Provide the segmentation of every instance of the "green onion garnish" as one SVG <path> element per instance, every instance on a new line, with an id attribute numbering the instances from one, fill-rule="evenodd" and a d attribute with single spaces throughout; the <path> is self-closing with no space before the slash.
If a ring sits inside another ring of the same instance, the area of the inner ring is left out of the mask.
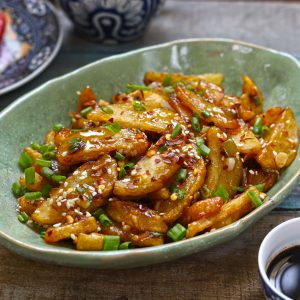
<path id="1" fill-rule="evenodd" d="M 121 129 L 120 125 L 116 122 L 112 122 L 114 123 L 108 123 L 104 124 L 104 127 L 108 129 L 113 133 L 118 133 Z"/>
<path id="2" fill-rule="evenodd" d="M 262 119 L 261 117 L 257 117 L 253 126 L 253 130 L 252 128 L 253 133 L 257 135 L 261 135 L 262 131 Z"/>
<path id="3" fill-rule="evenodd" d="M 178 223 L 170 229 L 167 233 L 167 236 L 171 238 L 174 242 L 181 240 L 185 237 L 187 231 L 185 227 Z"/>
<path id="4" fill-rule="evenodd" d="M 126 160 L 125 159 L 125 156 L 119 152 L 117 151 L 114 156 L 117 160 L 122 161 Z"/>
<path id="5" fill-rule="evenodd" d="M 134 163 L 132 162 L 128 162 L 127 164 L 123 165 L 120 169 L 118 176 L 119 179 L 123 179 L 127 174 L 127 172 L 128 170 L 133 168 L 134 167 Z"/>
<path id="6" fill-rule="evenodd" d="M 179 125 L 181 124 L 176 124 L 176 125 L 173 130 L 171 134 L 171 138 L 174 139 L 179 135 L 181 134 L 182 130 L 181 126 Z"/>
<path id="7" fill-rule="evenodd" d="M 257 96 L 256 96 L 252 98 L 254 101 L 256 106 L 258 106 L 262 103 L 261 99 Z"/>
<path id="8" fill-rule="evenodd" d="M 166 86 L 164 87 L 172 85 L 172 77 L 170 76 L 166 76 L 165 78 L 164 76 L 163 85 L 164 86 Z"/>
<path id="9" fill-rule="evenodd" d="M 51 161 L 47 160 L 40 159 L 36 159 L 35 163 L 38 165 L 47 167 L 51 167 Z"/>
<path id="10" fill-rule="evenodd" d="M 205 143 L 204 139 L 201 137 L 196 137 L 196 145 L 199 147 L 203 144 Z"/>
<path id="11" fill-rule="evenodd" d="M 196 132 L 200 132 L 201 130 L 200 123 L 198 117 L 194 116 L 193 118 L 192 116 L 191 123 L 192 129 Z"/>
<path id="12" fill-rule="evenodd" d="M 204 157 L 208 157 L 210 153 L 210 151 L 211 151 L 209 147 L 208 148 L 205 144 L 201 144 L 197 149 L 198 154 L 204 156 Z"/>
<path id="13" fill-rule="evenodd" d="M 246 189 L 246 187 L 242 186 L 234 186 L 232 187 L 234 191 L 239 192 L 244 192 Z"/>
<path id="14" fill-rule="evenodd" d="M 40 152 L 41 148 L 41 145 L 37 144 L 39 143 L 34 142 L 31 144 L 31 148 L 39 152 Z"/>
<path id="15" fill-rule="evenodd" d="M 186 85 L 186 89 L 191 90 L 189 91 L 194 91 L 194 87 L 193 86 L 189 84 L 190 85 Z"/>
<path id="16" fill-rule="evenodd" d="M 170 191 L 173 195 L 173 193 L 177 194 L 177 196 L 179 200 L 183 200 L 185 195 L 186 191 L 183 189 L 178 188 L 176 185 L 172 185 L 170 188 Z"/>
<path id="17" fill-rule="evenodd" d="M 41 198 L 42 197 L 42 193 L 40 192 L 27 192 L 29 193 L 25 193 L 25 199 L 32 201 L 34 201 Z"/>
<path id="18" fill-rule="evenodd" d="M 111 226 L 113 224 L 109 217 L 105 214 L 104 213 L 100 215 L 99 218 L 100 223 L 104 226 Z"/>
<path id="19" fill-rule="evenodd" d="M 72 153 L 76 152 L 82 148 L 85 147 L 86 144 L 81 138 L 77 137 L 72 139 L 68 142 L 70 146 L 69 147 L 69 152 Z"/>
<path id="20" fill-rule="evenodd" d="M 41 238 L 44 239 L 46 234 L 46 229 L 42 229 L 44 230 L 41 230 L 40 235 Z"/>
<path id="21" fill-rule="evenodd" d="M 148 91 L 151 89 L 147 86 L 144 86 L 132 84 L 127 84 L 127 85 L 126 87 L 132 90 L 141 90 Z"/>
<path id="22" fill-rule="evenodd" d="M 129 242 L 124 242 L 119 245 L 119 250 L 126 250 L 132 248 L 133 248 L 132 243 L 128 241 Z"/>
<path id="23" fill-rule="evenodd" d="M 158 152 L 161 153 L 163 153 L 169 148 L 164 144 L 162 145 L 158 148 Z"/>
<path id="24" fill-rule="evenodd" d="M 41 191 L 43 199 L 44 198 L 48 198 L 51 190 L 52 188 L 52 186 L 48 184 L 44 184 L 46 185 L 43 185 Z"/>
<path id="25" fill-rule="evenodd" d="M 14 196 L 18 198 L 24 195 L 24 189 L 19 182 L 14 182 L 12 185 L 11 189 L 13 194 L 14 194 Z"/>
<path id="26" fill-rule="evenodd" d="M 261 132 L 262 136 L 264 136 L 269 132 L 270 128 L 268 126 L 264 125 L 262 127 L 262 134 Z"/>
<path id="27" fill-rule="evenodd" d="M 217 197 L 222 197 L 225 202 L 229 200 L 229 194 L 225 187 L 221 185 L 219 185 L 216 190 L 214 194 Z"/>
<path id="28" fill-rule="evenodd" d="M 63 124 L 57 123 L 53 125 L 53 131 L 58 132 L 65 126 L 61 125 Z"/>
<path id="29" fill-rule="evenodd" d="M 256 193 L 254 190 L 252 190 L 247 193 L 247 194 L 250 199 L 255 207 L 258 207 L 262 205 L 263 204 L 260 197 Z"/>
<path id="30" fill-rule="evenodd" d="M 106 105 L 101 105 L 100 108 L 104 113 L 109 114 L 113 114 L 113 110 L 108 106 Z"/>
<path id="31" fill-rule="evenodd" d="M 49 152 L 55 149 L 55 146 L 50 144 L 45 144 L 40 146 L 40 150 L 39 152 L 43 154 L 44 153 Z"/>
<path id="32" fill-rule="evenodd" d="M 136 100 L 135 99 L 132 103 L 133 107 L 135 111 L 142 112 L 146 110 L 145 104 L 143 102 Z"/>
<path id="33" fill-rule="evenodd" d="M 66 176 L 58 175 L 53 175 L 51 176 L 51 180 L 52 180 L 59 183 L 64 182 L 66 180 Z"/>
<path id="34" fill-rule="evenodd" d="M 104 210 L 102 208 L 98 208 L 91 214 L 98 219 L 101 214 L 104 214 Z"/>
<path id="35" fill-rule="evenodd" d="M 176 175 L 176 180 L 181 183 L 185 181 L 187 177 L 187 169 L 181 168 Z"/>
<path id="36" fill-rule="evenodd" d="M 212 191 L 207 187 L 208 186 L 204 184 L 200 190 L 201 197 L 204 199 L 206 199 L 210 197 L 211 197 L 212 193 Z"/>
<path id="37" fill-rule="evenodd" d="M 83 117 L 87 117 L 87 115 L 93 111 L 93 108 L 90 106 L 89 106 L 85 108 L 80 111 L 81 116 Z"/>
<path id="38" fill-rule="evenodd" d="M 42 154 L 44 155 L 42 155 L 44 159 L 49 160 L 54 159 L 56 157 L 56 153 L 52 151 L 48 151 L 44 153 Z"/>
<path id="39" fill-rule="evenodd" d="M 35 183 L 35 169 L 34 167 L 30 167 L 26 169 L 25 170 L 25 181 L 27 186 L 28 186 Z"/>
<path id="40" fill-rule="evenodd" d="M 172 86 L 168 86 L 163 88 L 163 92 L 167 94 L 170 94 L 176 91 L 175 90 Z"/>
<path id="41" fill-rule="evenodd" d="M 264 183 L 259 183 L 261 184 L 256 184 L 255 187 L 261 192 L 263 192 L 265 185 Z"/>
<path id="42" fill-rule="evenodd" d="M 24 152 L 20 157 L 18 162 L 20 166 L 23 170 L 31 166 L 33 162 L 33 161 L 30 155 L 26 152 Z"/>
<path id="43" fill-rule="evenodd" d="M 18 220 L 22 223 L 26 223 L 29 219 L 29 218 L 26 212 L 22 211 L 24 212 L 21 212 L 18 216 Z"/>
<path id="44" fill-rule="evenodd" d="M 106 235 L 104 236 L 103 245 L 103 251 L 112 250 L 118 250 L 120 242 L 120 237 L 118 236 L 112 236 Z"/>
<path id="45" fill-rule="evenodd" d="M 210 116 L 210 112 L 206 111 L 202 111 L 201 114 L 202 117 L 205 118 L 211 117 Z"/>
<path id="46" fill-rule="evenodd" d="M 54 175 L 54 171 L 52 170 L 48 167 L 42 167 L 41 170 L 42 175 L 47 178 L 50 179 L 51 179 L 51 176 Z"/>
<path id="47" fill-rule="evenodd" d="M 204 92 L 202 91 L 198 91 L 197 94 L 202 97 L 203 95 L 204 97 Z"/>

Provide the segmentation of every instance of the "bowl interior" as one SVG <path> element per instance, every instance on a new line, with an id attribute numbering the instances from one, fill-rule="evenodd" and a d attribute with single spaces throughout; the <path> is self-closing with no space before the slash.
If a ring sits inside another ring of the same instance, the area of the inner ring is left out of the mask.
<path id="1" fill-rule="evenodd" d="M 296 60 L 284 54 L 258 47 L 233 41 L 215 40 L 189 40 L 171 43 L 139 50 L 126 54 L 115 56 L 92 64 L 79 70 L 49 82 L 37 89 L 24 96 L 0 114 L 1 141 L 0 148 L 0 189 L 1 193 L 0 208 L 2 212 L 0 220 L 0 241 L 11 248 L 26 255 L 30 255 L 30 251 L 23 248 L 37 247 L 40 251 L 60 251 L 65 250 L 68 255 L 74 255 L 82 258 L 81 264 L 85 265 L 85 257 L 96 257 L 109 256 L 109 253 L 79 253 L 64 246 L 48 245 L 43 242 L 35 232 L 19 223 L 16 217 L 16 201 L 10 191 L 11 184 L 18 179 L 20 172 L 17 166 L 17 160 L 23 148 L 33 141 L 43 142 L 44 135 L 55 123 L 60 122 L 68 126 L 70 122 L 68 112 L 76 108 L 77 97 L 76 92 L 88 85 L 92 87 L 99 99 L 109 99 L 115 93 L 126 90 L 126 83 L 142 83 L 144 72 L 148 70 L 153 70 L 167 72 L 202 73 L 222 72 L 225 76 L 225 89 L 227 93 L 241 94 L 242 77 L 245 73 L 251 76 L 262 90 L 266 98 L 265 107 L 277 105 L 292 107 L 298 122 L 300 121 L 300 107 L 298 103 L 300 96 L 300 70 Z M 270 197 L 277 195 L 269 204 L 264 206 L 247 216 L 244 223 L 240 222 L 209 235 L 205 235 L 174 244 L 163 245 L 154 249 L 138 249 L 131 252 L 149 253 L 146 261 L 142 258 L 140 264 L 146 264 L 165 260 L 189 254 L 206 248 L 233 237 L 282 201 L 289 189 L 284 188 L 292 183 L 299 169 L 300 163 L 298 155 L 295 161 L 282 175 L 280 180 L 269 193 Z M 123 266 L 135 266 L 134 256 L 126 254 L 133 258 L 126 261 Z M 42 259 L 48 259 L 36 253 L 32 256 Z M 167 255 L 159 257 L 159 251 L 163 251 Z M 122 255 L 114 253 L 113 256 Z"/>

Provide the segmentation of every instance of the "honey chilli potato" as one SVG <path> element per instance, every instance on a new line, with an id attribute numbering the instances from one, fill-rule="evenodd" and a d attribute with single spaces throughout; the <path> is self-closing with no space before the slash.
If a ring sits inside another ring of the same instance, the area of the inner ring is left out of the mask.
<path id="1" fill-rule="evenodd" d="M 12 186 L 12 191 L 18 201 L 18 218 L 20 222 L 40 229 L 40 234 L 46 243 L 58 243 L 63 240 L 72 241 L 78 251 L 101 251 L 124 250 L 136 247 L 149 247 L 182 240 L 229 225 L 268 201 L 267 192 L 280 178 L 280 173 L 292 163 L 296 156 L 298 145 L 298 129 L 292 110 L 284 107 L 273 107 L 263 111 L 264 96 L 251 77 L 245 75 L 241 80 L 243 84 L 241 96 L 226 94 L 222 86 L 223 74 L 186 75 L 177 73 L 150 72 L 144 74 L 144 85 L 128 84 L 127 89 L 105 100 L 98 97 L 89 86 L 78 92 L 78 110 L 70 113 L 72 125 L 54 124 L 47 134 L 44 142 L 39 141 L 33 142 L 25 148 L 17 162 L 24 173 Z"/>

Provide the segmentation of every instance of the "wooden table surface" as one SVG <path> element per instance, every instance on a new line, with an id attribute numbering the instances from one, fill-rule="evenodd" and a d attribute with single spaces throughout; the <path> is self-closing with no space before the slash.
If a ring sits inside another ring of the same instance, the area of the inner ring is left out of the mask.
<path id="1" fill-rule="evenodd" d="M 258 282 L 257 255 L 260 243 L 269 230 L 281 222 L 300 215 L 300 202 L 298 198 L 300 191 L 300 183 L 280 207 L 262 219 L 235 240 L 195 255 L 168 263 L 141 268 L 117 271 L 70 268 L 34 262 L 12 253 L 0 246 L 0 299 L 123 299 L 248 299 L 264 299 Z M 253 1 L 212 1 L 190 0 L 168 0 L 161 14 L 154 19 L 149 29 L 142 39 L 132 44 L 112 48 L 86 42 L 74 35 L 68 21 L 64 21 L 65 37 L 61 51 L 50 67 L 30 83 L 15 91 L 0 97 L 0 111 L 21 95 L 48 80 L 109 55 L 176 39 L 199 37 L 217 37 L 237 39 L 266 46 L 290 53 L 300 58 L 300 1 Z"/>

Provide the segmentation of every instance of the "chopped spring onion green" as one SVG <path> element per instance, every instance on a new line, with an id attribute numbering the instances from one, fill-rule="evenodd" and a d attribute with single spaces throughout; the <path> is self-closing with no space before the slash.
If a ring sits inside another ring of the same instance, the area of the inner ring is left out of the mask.
<path id="1" fill-rule="evenodd" d="M 255 207 L 258 207 L 262 205 L 262 203 L 261 199 L 254 190 L 252 190 L 247 193 L 247 194 L 250 199 Z"/>
<path id="2" fill-rule="evenodd" d="M 204 157 L 208 157 L 210 153 L 210 151 L 211 151 L 209 147 L 208 148 L 205 144 L 201 144 L 197 149 L 198 154 L 204 156 Z"/>
<path id="3" fill-rule="evenodd" d="M 127 174 L 127 172 L 128 170 L 133 168 L 134 167 L 134 163 L 133 162 L 129 162 L 127 163 L 121 167 L 119 172 L 118 177 L 119 179 L 123 179 Z"/>
<path id="4" fill-rule="evenodd" d="M 22 223 L 28 223 L 26 222 L 30 219 L 29 218 L 26 212 L 22 211 L 24 212 L 21 212 L 18 216 L 18 220 Z"/>
<path id="5" fill-rule="evenodd" d="M 141 112 L 146 111 L 146 107 L 144 103 L 140 101 L 136 100 L 134 100 L 132 104 L 135 111 Z"/>
<path id="6" fill-rule="evenodd" d="M 268 126 L 264 125 L 262 127 L 262 131 L 261 135 L 264 136 L 268 133 L 270 129 L 269 128 Z"/>
<path id="7" fill-rule="evenodd" d="M 181 126 L 179 125 L 181 124 L 176 124 L 176 125 L 173 130 L 171 134 L 171 138 L 174 139 L 179 135 L 181 134 L 182 130 Z"/>
<path id="8" fill-rule="evenodd" d="M 210 112 L 206 111 L 202 111 L 201 114 L 202 117 L 205 118 L 211 117 L 210 116 Z"/>
<path id="9" fill-rule="evenodd" d="M 192 129 L 196 132 L 200 132 L 201 130 L 200 123 L 198 117 L 194 116 L 193 118 L 192 116 L 191 123 Z"/>
<path id="10" fill-rule="evenodd" d="M 47 160 L 40 159 L 36 159 L 35 163 L 38 165 L 46 167 L 51 167 L 51 161 Z"/>
<path id="11" fill-rule="evenodd" d="M 166 86 L 164 87 L 172 85 L 172 77 L 170 76 L 166 76 L 165 78 L 164 76 L 163 85 L 164 86 Z"/>
<path id="12" fill-rule="evenodd" d="M 176 91 L 175 90 L 172 86 L 168 86 L 163 88 L 163 92 L 167 94 L 170 94 Z"/>
<path id="13" fill-rule="evenodd" d="M 172 185 L 170 188 L 170 191 L 173 195 L 173 193 L 177 194 L 177 196 L 179 200 L 183 200 L 183 199 L 185 195 L 186 191 L 183 189 L 178 188 L 176 185 Z"/>
<path id="14" fill-rule="evenodd" d="M 219 185 L 216 190 L 214 194 L 217 197 L 222 197 L 225 202 L 229 200 L 229 194 L 225 187 L 221 185 Z"/>
<path id="15" fill-rule="evenodd" d="M 49 160 L 54 159 L 56 157 L 56 153 L 52 151 L 48 151 L 44 153 L 42 154 L 44 155 L 42 155 L 44 159 Z"/>
<path id="16" fill-rule="evenodd" d="M 125 159 L 125 156 L 119 152 L 117 151 L 114 156 L 117 160 L 122 161 L 126 160 Z"/>
<path id="17" fill-rule="evenodd" d="M 109 114 L 113 114 L 114 111 L 108 106 L 106 105 L 101 105 L 100 108 L 104 113 Z"/>
<path id="18" fill-rule="evenodd" d="M 85 147 L 86 144 L 81 138 L 77 137 L 72 139 L 68 142 L 70 146 L 69 147 L 69 152 L 72 153 L 76 152 L 82 148 Z"/>
<path id="19" fill-rule="evenodd" d="M 103 214 L 104 214 L 104 210 L 101 208 L 99 208 L 95 210 L 92 214 L 94 217 L 99 218 L 100 215 Z"/>
<path id="20" fill-rule="evenodd" d="M 212 193 L 212 191 L 207 187 L 208 186 L 204 184 L 200 190 L 201 197 L 204 199 L 206 199 L 210 197 L 211 197 Z"/>
<path id="21" fill-rule="evenodd" d="M 259 135 L 263 134 L 262 133 L 262 119 L 261 117 L 257 117 L 253 126 L 253 130 L 252 130 L 254 134 Z"/>
<path id="22" fill-rule="evenodd" d="M 167 236 L 173 240 L 175 242 L 181 240 L 185 237 L 187 231 L 185 227 L 178 223 L 170 229 L 167 233 Z"/>
<path id="23" fill-rule="evenodd" d="M 263 183 L 259 183 L 261 184 L 256 184 L 255 186 L 260 192 L 264 192 L 263 191 L 265 187 L 265 184 Z"/>
<path id="24" fill-rule="evenodd" d="M 102 213 L 99 217 L 99 219 L 100 223 L 104 226 L 111 226 L 113 224 L 111 220 L 110 219 L 106 214 Z"/>
<path id="25" fill-rule="evenodd" d="M 14 196 L 18 198 L 24 195 L 24 189 L 19 182 L 14 182 L 12 185 L 11 189 L 13 194 L 14 194 Z"/>
<path id="26" fill-rule="evenodd" d="M 120 132 L 121 128 L 119 124 L 116 122 L 112 122 L 114 123 L 108 123 L 104 124 L 104 127 L 108 129 L 113 133 L 117 133 Z"/>
<path id="27" fill-rule="evenodd" d="M 244 192 L 246 189 L 246 187 L 242 186 L 233 186 L 233 190 L 237 192 Z"/>
<path id="28" fill-rule="evenodd" d="M 85 108 L 80 111 L 81 116 L 83 117 L 87 117 L 87 115 L 93 111 L 93 108 L 90 106 L 89 106 Z"/>
<path id="29" fill-rule="evenodd" d="M 64 182 L 66 180 L 66 176 L 60 175 L 53 175 L 51 176 L 51 180 L 52 180 L 59 183 Z"/>
<path id="30" fill-rule="evenodd" d="M 43 185 L 41 189 L 42 197 L 44 198 L 48 198 L 51 190 L 52 188 L 52 186 L 48 184 L 44 184 L 46 185 Z"/>
<path id="31" fill-rule="evenodd" d="M 112 236 L 106 235 L 104 236 L 103 245 L 103 251 L 112 250 L 118 250 L 120 242 L 120 237 L 118 236 Z"/>
<path id="32" fill-rule="evenodd" d="M 181 183 L 185 181 L 187 177 L 187 169 L 181 168 L 176 175 L 176 180 Z"/>
<path id="33" fill-rule="evenodd" d="M 57 123 L 53 125 L 53 131 L 58 132 L 64 127 L 63 124 L 59 123 Z"/>
<path id="34" fill-rule="evenodd" d="M 45 237 L 46 233 L 46 229 L 44 229 L 40 232 L 40 236 L 43 240 Z"/>
<path id="35" fill-rule="evenodd" d="M 45 144 L 40 146 L 40 150 L 39 152 L 43 154 L 44 153 L 49 152 L 55 149 L 55 146 L 50 144 Z"/>
<path id="36" fill-rule="evenodd" d="M 164 144 L 162 145 L 158 148 L 158 152 L 161 153 L 163 153 L 169 148 Z"/>
<path id="37" fill-rule="evenodd" d="M 30 167 L 26 169 L 25 170 L 25 181 L 27 186 L 28 186 L 35 183 L 35 169 L 34 167 Z"/>
<path id="38" fill-rule="evenodd" d="M 193 86 L 189 84 L 190 85 L 186 85 L 186 89 L 191 90 L 189 91 L 194 91 L 194 87 Z"/>
<path id="39" fill-rule="evenodd" d="M 127 85 L 126 87 L 132 90 L 141 90 L 148 91 L 151 89 L 147 86 L 144 86 L 132 84 L 127 84 Z"/>
<path id="40" fill-rule="evenodd" d="M 31 166 L 33 162 L 32 158 L 30 156 L 27 152 L 24 152 L 20 157 L 18 162 L 20 166 L 23 170 Z"/>
<path id="41" fill-rule="evenodd" d="M 25 193 L 25 199 L 32 201 L 34 201 L 41 198 L 42 197 L 42 193 L 40 192 L 27 192 L 29 193 Z"/>
<path id="42" fill-rule="evenodd" d="M 50 179 L 51 179 L 51 176 L 54 175 L 54 171 L 52 170 L 48 167 L 42 167 L 41 170 L 42 175 L 47 178 Z"/>
<path id="43" fill-rule="evenodd" d="M 238 151 L 236 145 L 232 139 L 229 139 L 223 143 L 222 146 L 224 150 L 228 157 L 231 157 L 235 156 Z"/>
<path id="44" fill-rule="evenodd" d="M 204 139 L 201 137 L 196 137 L 196 145 L 199 147 L 203 144 L 205 143 Z"/>
<path id="45" fill-rule="evenodd" d="M 261 99 L 257 96 L 251 98 L 254 100 L 256 106 L 258 106 L 262 103 Z"/>
<path id="46" fill-rule="evenodd" d="M 197 94 L 202 97 L 203 95 L 204 97 L 204 92 L 202 91 L 198 91 Z"/>
<path id="47" fill-rule="evenodd" d="M 128 241 L 129 242 L 124 242 L 119 245 L 119 250 L 127 250 L 128 249 L 133 248 L 133 247 L 132 243 Z"/>
<path id="48" fill-rule="evenodd" d="M 34 141 L 31 145 L 31 148 L 39 152 L 40 152 L 41 148 L 41 145 L 35 142 Z"/>

